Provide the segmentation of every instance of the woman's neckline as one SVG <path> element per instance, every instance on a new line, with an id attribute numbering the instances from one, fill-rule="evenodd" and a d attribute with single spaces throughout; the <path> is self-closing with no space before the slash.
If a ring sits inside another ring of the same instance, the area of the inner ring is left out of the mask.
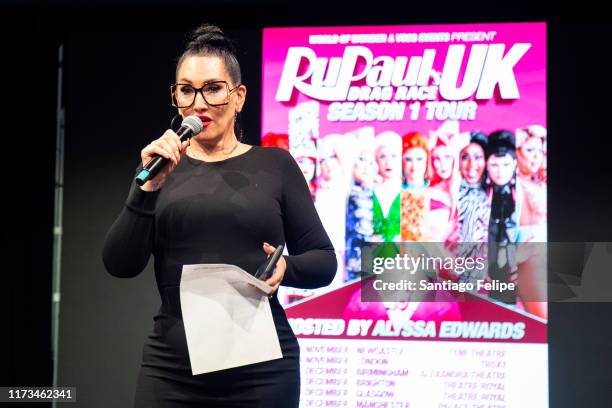
<path id="1" fill-rule="evenodd" d="M 249 149 L 244 152 L 234 156 L 229 157 L 225 159 L 214 161 L 207 161 L 195 158 L 186 153 L 185 155 L 189 161 L 195 164 L 201 164 L 212 165 L 225 163 L 242 157 L 247 155 L 258 147 L 254 145 L 250 145 Z"/>

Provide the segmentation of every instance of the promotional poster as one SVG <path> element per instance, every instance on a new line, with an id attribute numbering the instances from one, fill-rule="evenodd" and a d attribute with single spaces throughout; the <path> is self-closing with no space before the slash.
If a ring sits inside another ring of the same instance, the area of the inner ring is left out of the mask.
<path id="1" fill-rule="evenodd" d="M 307 290 L 284 287 L 278 292 L 302 348 L 302 407 L 548 407 L 546 259 L 525 248 L 547 241 L 546 25 L 542 23 L 458 24 L 452 25 L 268 28 L 263 35 L 262 145 L 289 150 L 301 168 L 319 216 L 335 248 L 338 266 L 334 281 L 326 288 Z M 412 276 L 415 287 L 405 280 L 390 282 L 387 271 L 401 269 L 408 259 L 434 265 Z M 419 284 L 437 290 L 415 294 Z"/>

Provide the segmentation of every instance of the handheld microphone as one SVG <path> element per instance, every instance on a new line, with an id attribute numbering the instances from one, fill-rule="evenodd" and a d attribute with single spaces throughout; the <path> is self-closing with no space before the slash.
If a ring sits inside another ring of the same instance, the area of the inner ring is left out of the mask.
<path id="1" fill-rule="evenodd" d="M 262 264 L 258 268 L 254 276 L 261 280 L 266 280 L 272 276 L 275 267 L 277 263 L 281 256 L 284 249 L 284 244 L 279 244 L 276 248 L 275 252 Z"/>
<path id="2" fill-rule="evenodd" d="M 170 160 L 156 154 L 143 168 L 135 178 L 137 185 L 142 186 L 149 180 L 155 177 L 159 172 L 162 169 L 167 165 Z M 187 140 L 201 132 L 203 128 L 202 122 L 200 118 L 194 115 L 186 117 L 182 122 L 181 126 L 176 133 L 179 136 L 181 143 Z"/>

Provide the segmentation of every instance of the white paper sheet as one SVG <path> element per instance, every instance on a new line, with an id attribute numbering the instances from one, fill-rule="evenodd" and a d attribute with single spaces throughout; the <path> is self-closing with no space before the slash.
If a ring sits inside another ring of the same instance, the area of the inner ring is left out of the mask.
<path id="1" fill-rule="evenodd" d="M 267 295 L 271 292 L 272 288 L 235 265 L 221 264 L 183 265 L 180 287 L 180 299 L 188 349 L 193 375 L 282 358 L 282 354 Z"/>

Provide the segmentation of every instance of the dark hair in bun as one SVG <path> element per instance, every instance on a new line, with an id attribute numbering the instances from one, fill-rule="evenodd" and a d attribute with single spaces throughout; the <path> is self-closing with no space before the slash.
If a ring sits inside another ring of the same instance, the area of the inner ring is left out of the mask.
<path id="1" fill-rule="evenodd" d="M 507 154 L 511 155 L 514 158 L 516 158 L 515 138 L 514 134 L 510 131 L 506 130 L 502 130 L 491 133 L 489 136 L 487 145 L 486 154 L 487 158 L 492 155 L 499 156 L 503 156 Z"/>
<path id="2" fill-rule="evenodd" d="M 236 48 L 234 44 L 223 32 L 218 26 L 207 24 L 202 24 L 190 34 L 185 50 L 179 59 L 177 65 L 177 74 L 180 66 L 186 57 L 193 56 L 216 56 L 222 58 L 234 86 L 241 84 L 241 70 L 236 55 Z"/>
<path id="3" fill-rule="evenodd" d="M 483 150 L 483 152 L 487 152 L 487 138 L 486 134 L 483 133 L 478 131 L 474 131 L 470 132 L 470 143 L 474 143 L 480 146 Z"/>

